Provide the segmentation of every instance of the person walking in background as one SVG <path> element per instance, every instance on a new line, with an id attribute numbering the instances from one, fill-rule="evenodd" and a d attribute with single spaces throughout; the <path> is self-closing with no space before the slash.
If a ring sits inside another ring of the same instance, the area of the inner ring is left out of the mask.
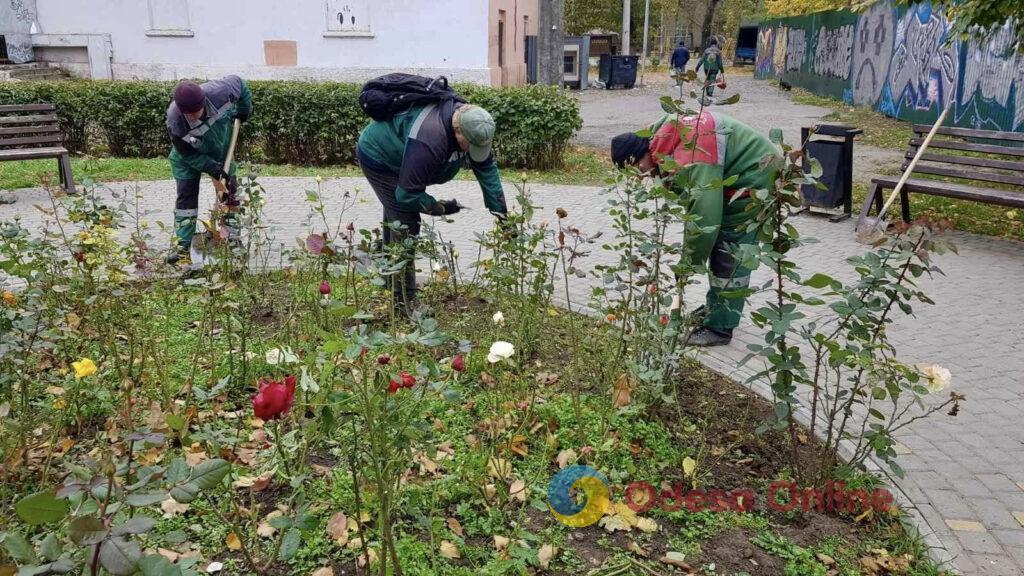
<path id="1" fill-rule="evenodd" d="M 236 162 L 229 166 L 223 165 L 231 140 L 234 120 L 247 121 L 253 110 L 251 93 L 246 82 L 237 76 L 231 75 L 219 80 L 211 81 L 200 85 L 190 81 L 183 81 L 176 86 L 166 114 L 166 126 L 173 145 L 169 157 L 172 171 L 177 187 L 174 221 L 176 242 L 166 260 L 173 265 L 188 257 L 198 218 L 198 199 L 201 175 L 205 173 L 212 177 L 228 213 L 223 220 L 231 240 L 237 240 L 237 193 Z"/>
<path id="2" fill-rule="evenodd" d="M 448 216 L 458 213 L 462 208 L 456 200 L 437 200 L 426 191 L 428 186 L 450 182 L 462 168 L 471 168 L 481 188 L 487 209 L 500 220 L 506 216 L 507 208 L 497 164 L 492 151 L 495 123 L 491 115 L 483 108 L 449 99 L 424 106 L 416 106 L 385 121 L 374 120 L 360 134 L 357 147 L 357 159 L 362 170 L 383 207 L 384 235 L 385 244 L 401 244 L 420 233 L 421 215 Z M 413 248 L 407 246 L 406 266 L 392 281 L 393 305 L 397 312 L 410 314 L 416 293 L 415 254 Z M 392 224 L 396 221 L 402 226 L 396 229 Z"/>
<path id="3" fill-rule="evenodd" d="M 724 114 L 705 110 L 698 116 L 666 116 L 652 126 L 650 139 L 631 133 L 616 136 L 611 143 L 612 160 L 619 166 L 631 165 L 646 173 L 656 173 L 667 179 L 667 185 L 692 187 L 691 213 L 698 217 L 697 225 L 711 230 L 684 239 L 691 249 L 691 264 L 707 263 L 709 282 L 705 306 L 693 313 L 701 322 L 686 341 L 693 346 L 715 346 L 728 344 L 741 319 L 746 297 L 735 295 L 749 287 L 752 268 L 748 268 L 732 255 L 740 246 L 757 243 L 757 228 L 751 226 L 758 213 L 748 209 L 753 191 L 772 188 L 776 174 L 763 159 L 780 155 L 777 148 L 768 138 L 747 125 Z M 667 158 L 680 167 L 677 173 L 662 170 Z M 727 180 L 733 182 L 727 187 L 723 185 Z"/>
<path id="4" fill-rule="evenodd" d="M 724 74 L 724 66 L 722 54 L 719 48 L 717 39 L 711 38 L 708 42 L 708 44 L 696 66 L 697 73 L 703 68 L 706 76 L 704 93 L 708 97 L 713 95 L 716 82 L 719 74 Z"/>
<path id="5" fill-rule="evenodd" d="M 672 74 L 676 79 L 677 86 L 682 82 L 680 76 L 685 72 L 690 56 L 690 52 L 686 46 L 684 41 L 680 41 L 672 55 L 670 64 L 672 68 Z"/>

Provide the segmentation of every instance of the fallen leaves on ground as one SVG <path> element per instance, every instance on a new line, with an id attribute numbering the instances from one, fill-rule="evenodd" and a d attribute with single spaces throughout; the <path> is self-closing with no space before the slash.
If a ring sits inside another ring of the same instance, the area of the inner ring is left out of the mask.
<path id="1" fill-rule="evenodd" d="M 349 522 L 347 517 L 344 512 L 340 511 L 330 517 L 326 527 L 327 532 L 338 546 L 345 546 L 349 538 Z"/>
<path id="2" fill-rule="evenodd" d="M 541 568 L 546 569 L 549 567 L 551 561 L 557 553 L 557 549 L 550 544 L 543 544 L 538 551 L 538 561 Z"/>
<path id="3" fill-rule="evenodd" d="M 440 547 L 440 552 L 445 558 L 452 559 L 456 559 L 461 558 L 460 552 L 457 546 L 453 543 L 446 540 L 441 542 Z"/>
<path id="4" fill-rule="evenodd" d="M 227 535 L 225 543 L 229 550 L 236 551 L 242 549 L 242 543 L 239 537 L 236 533 L 232 532 Z"/>
<path id="5" fill-rule="evenodd" d="M 560 469 L 566 468 L 571 462 L 575 462 L 578 457 L 576 451 L 572 449 L 566 449 L 559 452 L 555 459 L 555 461 L 558 465 Z"/>
<path id="6" fill-rule="evenodd" d="M 679 568 L 688 573 L 694 573 L 694 568 L 685 561 L 685 554 L 679 552 L 669 551 L 663 557 L 658 560 L 665 564 Z"/>

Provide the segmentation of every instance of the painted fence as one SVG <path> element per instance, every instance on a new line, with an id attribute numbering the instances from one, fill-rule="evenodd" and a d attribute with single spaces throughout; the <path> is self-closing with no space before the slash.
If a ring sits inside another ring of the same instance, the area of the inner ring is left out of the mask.
<path id="1" fill-rule="evenodd" d="M 1012 48 L 1012 31 L 1008 25 L 984 43 L 948 41 L 950 22 L 941 11 L 932 9 L 928 2 L 898 7 L 886 0 L 882 0 L 860 14 L 847 11 L 830 11 L 766 21 L 760 26 L 755 76 L 762 79 L 775 78 L 818 94 L 833 97 L 851 103 L 871 106 L 888 115 L 913 122 L 932 123 L 945 105 L 954 104 L 946 124 L 972 128 L 1024 132 L 1024 57 Z"/>

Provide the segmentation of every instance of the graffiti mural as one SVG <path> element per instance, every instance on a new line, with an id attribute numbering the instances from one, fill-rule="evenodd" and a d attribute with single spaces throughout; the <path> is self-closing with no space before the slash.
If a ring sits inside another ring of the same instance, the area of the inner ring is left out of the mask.
<path id="1" fill-rule="evenodd" d="M 788 33 L 788 38 L 785 61 L 785 71 L 799 70 L 803 64 L 806 54 L 806 30 L 795 28 L 791 28 Z"/>
<path id="2" fill-rule="evenodd" d="M 974 127 L 985 128 L 989 122 L 985 113 L 986 103 L 993 103 L 1005 108 L 1012 108 L 1015 120 L 1012 130 L 1021 130 L 1024 126 L 1024 56 L 1014 50 L 1013 41 L 1014 37 L 1012 28 L 1007 24 L 986 44 L 973 43 L 967 48 L 962 76 L 962 87 L 959 99 L 964 105 L 957 118 L 962 117 L 969 113 L 974 117 Z M 1011 88 L 1015 86 L 1014 97 L 1011 102 Z"/>
<path id="3" fill-rule="evenodd" d="M 885 78 L 892 55 L 895 35 L 895 15 L 893 10 L 884 3 L 877 3 L 858 20 L 854 41 L 851 85 L 853 103 L 862 105 L 875 103 L 879 98 L 885 82 Z"/>
<path id="4" fill-rule="evenodd" d="M 920 109 L 943 108 L 953 96 L 953 87 L 957 74 L 957 43 L 946 44 L 946 38 L 949 28 L 948 20 L 941 14 L 918 5 L 903 18 L 898 26 L 895 42 L 896 46 L 889 67 L 889 86 L 897 112 L 904 104 Z"/>
<path id="5" fill-rule="evenodd" d="M 888 115 L 916 122 L 928 122 L 947 106 L 953 106 L 947 124 L 967 127 L 1024 132 L 1024 57 L 1013 49 L 1014 31 L 1007 25 L 985 42 L 963 42 L 949 38 L 951 23 L 942 11 L 933 9 L 930 2 L 897 6 L 890 0 L 874 3 L 866 12 L 829 11 L 772 20 L 764 23 L 759 38 L 756 78 L 780 78 L 819 94 L 874 108 Z"/>

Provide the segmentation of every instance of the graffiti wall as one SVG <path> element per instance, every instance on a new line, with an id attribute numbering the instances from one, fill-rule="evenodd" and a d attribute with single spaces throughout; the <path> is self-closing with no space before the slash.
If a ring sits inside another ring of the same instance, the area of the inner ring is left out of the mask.
<path id="1" fill-rule="evenodd" d="M 860 14 L 844 11 L 830 11 L 766 21 L 759 30 L 755 76 L 762 79 L 780 79 L 818 94 L 861 105 L 869 105 L 888 115 L 914 122 L 931 123 L 945 106 L 953 105 L 947 124 L 972 128 L 1024 132 L 1024 56 L 1015 52 L 1012 45 L 1013 34 L 1008 25 L 984 43 L 949 41 L 950 23 L 943 13 L 925 2 L 910 6 L 895 6 L 888 0 L 882 0 Z"/>

